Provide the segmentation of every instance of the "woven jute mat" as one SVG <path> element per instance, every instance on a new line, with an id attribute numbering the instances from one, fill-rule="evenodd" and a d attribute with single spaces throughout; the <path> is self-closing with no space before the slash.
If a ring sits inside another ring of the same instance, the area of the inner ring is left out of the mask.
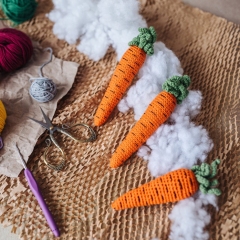
<path id="1" fill-rule="evenodd" d="M 239 99 L 240 85 L 239 81 L 240 63 L 240 27 L 225 20 L 185 5 L 175 0 L 141 0 L 141 12 L 149 24 L 156 28 L 159 40 L 163 41 L 179 57 L 186 74 L 190 75 L 192 82 L 191 88 L 201 90 L 204 98 L 201 112 L 195 120 L 195 124 L 202 124 L 208 131 L 214 143 L 214 147 L 208 158 L 208 163 L 217 157 L 222 159 L 218 177 L 223 194 L 219 198 L 219 209 L 217 213 L 212 207 L 208 208 L 213 219 L 208 227 L 211 239 L 237 240 L 239 236 L 239 212 L 240 192 L 239 179 L 240 143 L 240 106 Z M 133 113 L 121 114 L 116 109 L 109 121 L 103 126 L 95 129 L 98 134 L 96 142 L 82 144 L 63 138 L 62 140 L 68 160 L 67 169 L 58 173 L 51 170 L 43 163 L 42 156 L 46 147 L 45 142 L 38 144 L 35 148 L 28 165 L 38 182 L 48 205 L 52 212 L 61 232 L 61 239 L 150 239 L 157 236 L 162 240 L 167 240 L 171 225 L 168 216 L 173 206 L 169 204 L 142 208 L 138 208 L 116 212 L 110 208 L 110 203 L 119 195 L 152 179 L 145 162 L 135 155 L 121 167 L 116 170 L 111 170 L 108 165 L 110 157 L 117 146 L 134 124 Z M 58 39 L 53 35 L 52 30 L 53 25 L 45 15 L 54 7 L 49 0 L 40 0 L 36 18 L 18 27 L 33 39 L 40 42 L 43 47 L 52 47 L 56 56 L 63 59 L 78 62 L 80 67 L 72 89 L 59 103 L 54 119 L 54 123 L 59 124 L 69 122 L 83 122 L 93 126 L 93 116 L 106 88 L 117 62 L 115 52 L 110 48 L 104 58 L 96 63 L 77 51 L 76 47 Z M 50 239 L 54 238 L 33 195 L 27 186 L 23 172 L 18 179 L 11 179 L 4 176 L 0 177 L 1 206 L 0 221 L 13 225 L 13 232 L 17 232 L 22 239 Z M 22 192 L 13 194 L 19 186 L 26 187 Z"/>

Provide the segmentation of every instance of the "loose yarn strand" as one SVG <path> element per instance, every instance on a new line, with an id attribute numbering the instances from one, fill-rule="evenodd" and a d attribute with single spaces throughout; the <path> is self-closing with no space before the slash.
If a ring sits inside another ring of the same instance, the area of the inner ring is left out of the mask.
<path id="1" fill-rule="evenodd" d="M 50 79 L 45 77 L 44 76 L 42 70 L 44 67 L 52 61 L 52 57 L 53 53 L 52 48 L 47 48 L 43 50 L 46 51 L 50 51 L 50 57 L 48 61 L 43 64 L 42 65 L 39 70 L 39 77 L 37 78 L 31 78 L 30 81 L 33 81 L 29 90 L 30 96 L 34 99 L 39 102 L 47 102 L 51 100 L 55 97 L 57 90 L 55 83 Z"/>
<path id="2" fill-rule="evenodd" d="M 39 73 L 40 77 L 44 78 L 42 77 L 44 77 L 42 71 L 42 70 L 44 67 L 45 66 L 51 62 L 52 60 L 53 51 L 52 48 L 48 47 L 50 48 L 45 48 L 44 51 L 50 51 L 50 57 L 48 61 L 43 64 L 42 65 L 39 70 Z"/>

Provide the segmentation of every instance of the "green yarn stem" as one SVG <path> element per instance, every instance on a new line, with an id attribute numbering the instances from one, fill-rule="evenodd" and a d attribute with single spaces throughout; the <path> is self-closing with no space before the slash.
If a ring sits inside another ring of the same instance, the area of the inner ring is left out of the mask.
<path id="1" fill-rule="evenodd" d="M 211 169 L 210 170 L 210 165 L 206 163 L 204 163 L 200 166 L 200 170 L 203 176 L 209 176 Z"/>
<path id="2" fill-rule="evenodd" d="M 219 183 L 217 179 L 215 179 L 210 182 L 210 186 L 213 187 L 217 186 Z"/>
<path id="3" fill-rule="evenodd" d="M 221 195 L 221 191 L 217 188 L 215 187 L 218 185 L 218 181 L 215 179 L 211 179 L 216 176 L 217 172 L 217 167 L 220 163 L 220 161 L 221 160 L 217 159 L 211 163 L 211 165 L 206 163 L 202 163 L 201 166 L 195 165 L 190 169 L 194 172 L 194 173 L 199 184 L 199 190 L 205 194 L 214 194 L 218 196 Z"/>
<path id="4" fill-rule="evenodd" d="M 152 26 L 148 28 L 138 28 L 139 34 L 136 38 L 135 36 L 131 42 L 129 42 L 129 46 L 137 46 L 142 49 L 149 55 L 153 55 L 154 51 L 154 49 L 153 45 L 156 40 L 157 36 L 155 29 Z"/>
<path id="5" fill-rule="evenodd" d="M 208 192 L 207 188 L 200 184 L 199 187 L 199 189 L 202 193 L 207 194 Z"/>
<path id="6" fill-rule="evenodd" d="M 30 19 L 34 16 L 37 6 L 37 2 L 34 0 L 0 0 L 0 4 L 3 12 L 7 17 L 9 21 L 10 20 L 15 24 L 17 25 L 22 23 Z"/>
<path id="7" fill-rule="evenodd" d="M 195 165 L 190 169 L 193 171 L 199 171 L 200 170 L 200 166 L 199 165 Z"/>
<path id="8" fill-rule="evenodd" d="M 164 90 L 172 94 L 176 97 L 177 101 L 178 104 L 182 103 L 183 100 L 187 97 L 188 93 L 189 93 L 187 88 L 189 87 L 191 81 L 189 76 L 185 75 L 183 76 L 174 76 L 168 79 L 163 85 L 163 90 Z"/>
<path id="9" fill-rule="evenodd" d="M 217 172 L 217 167 L 220 163 L 220 161 L 221 160 L 217 159 L 211 163 L 212 172 L 210 176 L 210 178 L 212 178 L 216 176 Z"/>
<path id="10" fill-rule="evenodd" d="M 218 189 L 217 188 L 214 188 L 210 189 L 206 192 L 209 194 L 213 194 L 217 196 L 220 196 L 222 192 Z"/>
<path id="11" fill-rule="evenodd" d="M 202 185 L 207 188 L 210 186 L 210 181 L 204 177 L 199 174 L 196 174 L 197 181 L 198 181 L 200 185 Z"/>

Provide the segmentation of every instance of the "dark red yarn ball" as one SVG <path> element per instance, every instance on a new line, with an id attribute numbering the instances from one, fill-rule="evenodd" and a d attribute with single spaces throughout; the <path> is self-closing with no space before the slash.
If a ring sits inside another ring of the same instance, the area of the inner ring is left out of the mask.
<path id="1" fill-rule="evenodd" d="M 5 29 L 0 29 L 0 72 L 11 72 L 23 66 L 28 62 L 31 57 L 33 53 L 33 48 L 32 43 L 29 37 L 24 33 L 18 30 L 9 28 L 3 28 Z"/>

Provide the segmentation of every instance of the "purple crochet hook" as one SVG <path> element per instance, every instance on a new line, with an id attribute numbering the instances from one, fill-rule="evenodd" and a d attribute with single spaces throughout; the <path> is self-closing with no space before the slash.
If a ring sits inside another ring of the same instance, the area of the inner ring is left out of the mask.
<path id="1" fill-rule="evenodd" d="M 17 145 L 16 146 L 17 150 L 19 154 L 23 166 L 25 170 L 24 171 L 25 176 L 28 182 L 29 186 L 36 198 L 42 210 L 50 228 L 55 236 L 58 237 L 60 236 L 60 233 L 55 222 L 51 213 L 48 208 L 40 191 L 36 181 L 33 176 L 30 170 L 28 169 L 24 160 Z"/>

